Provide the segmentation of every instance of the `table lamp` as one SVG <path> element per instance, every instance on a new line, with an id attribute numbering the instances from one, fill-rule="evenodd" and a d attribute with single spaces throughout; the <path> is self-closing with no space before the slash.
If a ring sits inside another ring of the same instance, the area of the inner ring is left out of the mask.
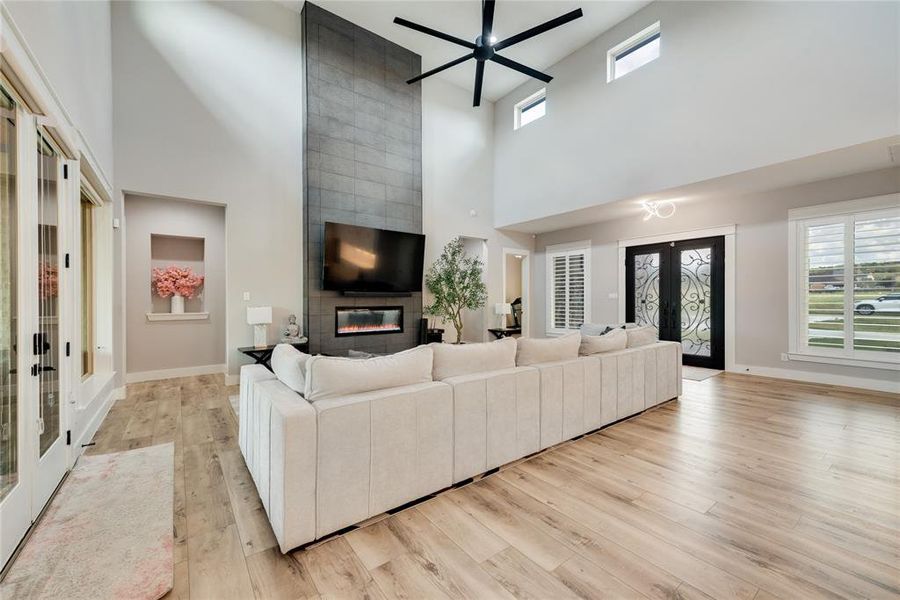
<path id="1" fill-rule="evenodd" d="M 258 307 L 247 307 L 247 323 L 254 326 L 254 346 L 257 348 L 263 348 L 267 346 L 267 330 L 268 326 L 272 321 L 272 308 L 269 306 L 260 306 Z"/>
<path id="2" fill-rule="evenodd" d="M 500 316 L 500 327 L 505 328 L 507 323 L 506 322 L 506 315 L 512 314 L 512 308 L 510 303 L 496 303 L 494 307 L 494 311 L 496 315 Z"/>

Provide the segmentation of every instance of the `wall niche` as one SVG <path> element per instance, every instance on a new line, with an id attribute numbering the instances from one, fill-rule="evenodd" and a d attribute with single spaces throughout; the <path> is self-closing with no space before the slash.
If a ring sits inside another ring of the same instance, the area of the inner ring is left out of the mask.
<path id="1" fill-rule="evenodd" d="M 205 277 L 205 238 L 152 233 L 150 237 L 150 274 L 151 278 L 153 269 L 174 266 L 191 268 L 195 274 Z M 204 290 L 202 286 L 192 299 L 185 298 L 185 313 L 205 313 Z M 150 284 L 151 314 L 170 313 L 170 298 L 160 298 Z"/>

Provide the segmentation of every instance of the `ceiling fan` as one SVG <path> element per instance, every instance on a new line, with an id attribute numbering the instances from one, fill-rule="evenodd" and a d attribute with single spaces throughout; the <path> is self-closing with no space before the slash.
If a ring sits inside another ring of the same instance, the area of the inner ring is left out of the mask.
<path id="1" fill-rule="evenodd" d="M 477 62 L 473 106 L 479 106 L 481 100 L 485 61 L 491 61 L 545 82 L 550 82 L 553 77 L 500 55 L 496 52 L 555 28 L 583 16 L 582 9 L 577 9 L 500 41 L 492 35 L 495 0 L 482 0 L 482 28 L 474 43 L 465 40 L 398 17 L 394 18 L 394 23 L 445 40 L 472 50 L 472 52 L 443 65 L 409 79 L 407 83 L 412 84 L 423 79 L 474 58 Z"/>

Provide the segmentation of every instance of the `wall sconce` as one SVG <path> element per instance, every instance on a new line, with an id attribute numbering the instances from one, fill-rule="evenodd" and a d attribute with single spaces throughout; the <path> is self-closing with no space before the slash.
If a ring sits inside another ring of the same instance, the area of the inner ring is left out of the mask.
<path id="1" fill-rule="evenodd" d="M 646 221 L 654 217 L 665 219 L 672 217 L 676 210 L 676 206 L 672 200 L 665 200 L 661 201 L 642 201 L 641 204 L 645 214 L 642 221 Z"/>

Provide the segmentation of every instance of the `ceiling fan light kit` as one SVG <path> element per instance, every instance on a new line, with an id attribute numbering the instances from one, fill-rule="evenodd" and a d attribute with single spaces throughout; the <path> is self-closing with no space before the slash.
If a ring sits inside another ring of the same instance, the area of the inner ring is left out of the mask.
<path id="1" fill-rule="evenodd" d="M 394 18 L 394 23 L 424 33 L 469 49 L 472 52 L 410 79 L 406 83 L 411 84 L 472 59 L 477 60 L 476 69 L 473 106 L 480 106 L 481 101 L 485 62 L 491 61 L 547 83 L 553 80 L 551 76 L 500 55 L 498 51 L 546 32 L 583 16 L 582 9 L 577 9 L 500 41 L 492 35 L 495 0 L 482 0 L 482 28 L 480 34 L 471 42 L 398 17 Z"/>

